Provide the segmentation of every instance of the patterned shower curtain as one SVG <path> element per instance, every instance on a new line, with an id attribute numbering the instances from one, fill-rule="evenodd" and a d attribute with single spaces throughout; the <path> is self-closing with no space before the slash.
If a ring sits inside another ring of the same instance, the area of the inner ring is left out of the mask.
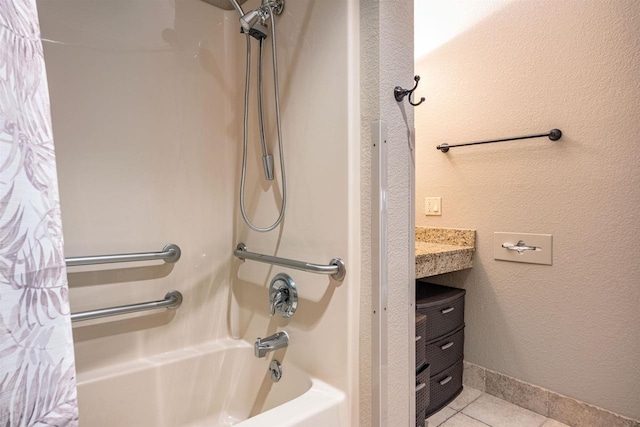
<path id="1" fill-rule="evenodd" d="M 78 426 L 74 360 L 60 212 L 47 83 L 39 24 L 35 0 L 0 0 L 0 426 Z"/>

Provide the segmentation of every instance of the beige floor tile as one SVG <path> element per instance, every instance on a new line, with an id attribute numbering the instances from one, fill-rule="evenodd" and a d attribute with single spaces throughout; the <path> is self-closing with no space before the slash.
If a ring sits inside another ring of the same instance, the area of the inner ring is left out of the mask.
<path id="1" fill-rule="evenodd" d="M 542 425 L 541 427 L 569 427 L 567 425 L 555 420 L 551 419 L 547 419 Z"/>
<path id="2" fill-rule="evenodd" d="M 545 417 L 492 396 L 484 394 L 461 411 L 463 413 L 482 422 L 494 427 L 539 427 L 547 419 Z"/>
<path id="3" fill-rule="evenodd" d="M 474 388 L 468 386 L 464 386 L 463 390 L 459 396 L 447 406 L 457 411 L 461 410 L 467 406 L 481 396 L 482 392 Z"/>
<path id="4" fill-rule="evenodd" d="M 435 427 L 439 426 L 458 412 L 450 407 L 445 407 L 428 418 L 427 417 L 428 427 Z"/>
<path id="5" fill-rule="evenodd" d="M 457 413 L 457 414 L 445 422 L 441 427 L 487 427 L 487 425 L 479 421 L 472 418 L 461 413 Z"/>

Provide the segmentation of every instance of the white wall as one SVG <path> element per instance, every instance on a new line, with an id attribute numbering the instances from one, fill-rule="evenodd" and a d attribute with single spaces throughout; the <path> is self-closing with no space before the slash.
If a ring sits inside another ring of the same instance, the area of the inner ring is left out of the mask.
<path id="1" fill-rule="evenodd" d="M 415 19 L 424 28 L 439 28 L 428 39 L 416 38 L 416 72 L 421 75 L 428 101 L 416 110 L 417 132 L 416 225 L 477 228 L 477 252 L 473 269 L 433 280 L 438 282 L 467 288 L 466 340 L 465 357 L 469 361 L 633 418 L 640 418 L 640 372 L 638 365 L 640 322 L 640 271 L 634 244 L 640 239 L 637 209 L 640 204 L 640 89 L 640 3 L 632 0 L 606 1 L 423 1 Z M 554 234 L 553 267 L 494 261 L 492 252 L 493 232 L 506 231 Z M 559 142 L 540 139 L 452 149 L 447 155 L 435 150 L 435 146 L 548 131 L 556 126 L 565 133 Z M 442 217 L 425 217 L 423 209 L 425 196 L 442 196 Z"/>
<path id="2" fill-rule="evenodd" d="M 393 88 L 397 85 L 410 86 L 413 76 L 413 3 L 404 1 L 360 1 L 361 57 L 362 141 L 362 191 L 360 200 L 363 207 L 362 224 L 362 246 L 363 272 L 361 294 L 360 350 L 360 387 L 361 411 L 360 426 L 372 425 L 371 413 L 379 409 L 371 405 L 374 386 L 371 381 L 372 345 L 373 287 L 381 285 L 366 272 L 371 272 L 372 247 L 371 202 L 372 182 L 371 178 L 372 128 L 374 120 L 382 120 L 388 125 L 388 188 L 387 197 L 388 219 L 388 300 L 387 311 L 388 323 L 385 337 L 387 341 L 386 394 L 384 402 L 388 424 L 409 425 L 415 420 L 414 390 L 415 386 L 415 370 L 413 366 L 415 329 L 413 300 L 414 296 L 414 229 L 411 219 L 412 205 L 413 159 L 411 151 L 413 133 L 413 108 L 406 103 L 398 104 L 393 97 Z"/>
<path id="3" fill-rule="evenodd" d="M 233 261 L 231 335 L 251 341 L 285 329 L 291 337 L 285 361 L 304 366 L 305 370 L 343 390 L 356 393 L 358 352 L 357 344 L 360 241 L 358 222 L 360 213 L 359 203 L 353 203 L 359 196 L 358 86 L 356 86 L 357 32 L 351 31 L 358 18 L 356 5 L 352 1 L 288 1 L 282 16 L 277 21 L 282 110 L 288 194 L 287 214 L 279 231 L 260 233 L 248 229 L 237 212 L 233 239 L 245 243 L 250 251 L 327 265 L 332 258 L 343 258 L 347 267 L 347 278 L 341 283 L 324 276 L 260 263 Z M 256 143 L 250 153 L 247 193 L 247 208 L 250 217 L 259 227 L 271 224 L 278 214 L 281 192 L 267 187 L 262 176 L 261 157 Z M 268 289 L 271 278 L 280 271 L 289 274 L 297 283 L 300 299 L 296 314 L 290 319 L 269 316 Z M 270 125 L 268 139 L 275 148 L 276 128 Z M 272 100 L 271 90 L 265 85 L 265 95 Z M 245 9 L 255 6 L 254 2 L 247 2 Z"/>
<path id="4" fill-rule="evenodd" d="M 357 341 L 359 290 L 359 193 L 359 131 L 357 69 L 357 6 L 353 1 L 290 1 L 277 21 L 280 86 L 289 203 L 282 227 L 266 235 L 249 231 L 239 215 L 238 198 L 244 80 L 245 39 L 240 34 L 235 11 L 225 12 L 198 0 L 177 0 L 173 3 L 129 0 L 118 2 L 39 2 L 44 38 L 53 40 L 45 45 L 51 93 L 67 256 L 158 250 L 169 240 L 182 246 L 182 258 L 174 267 L 108 267 L 111 273 L 70 273 L 72 311 L 162 298 L 169 289 L 181 290 L 186 300 L 177 312 L 145 315 L 134 320 L 105 319 L 96 325 L 75 325 L 74 336 L 80 383 L 98 368 L 115 368 L 118 363 L 228 336 L 254 341 L 283 328 L 291 335 L 283 365 L 295 363 L 355 397 L 352 405 L 357 405 Z M 245 206 L 251 218 L 262 227 L 276 217 L 281 193 L 276 182 L 268 185 L 261 176 L 261 159 L 256 152 L 257 134 L 251 133 Z M 324 276 L 235 259 L 231 252 L 241 240 L 253 251 L 323 264 L 338 256 L 347 263 L 347 278 L 339 283 Z M 271 278 L 280 271 L 290 273 L 298 285 L 300 300 L 297 313 L 291 320 L 268 316 L 268 287 Z M 277 152 L 272 103 L 270 60 L 265 65 L 265 94 L 268 100 L 268 146 Z M 246 10 L 257 7 L 257 0 L 245 3 Z M 357 406 L 350 416 L 357 423 Z"/>
<path id="5" fill-rule="evenodd" d="M 239 130 L 235 62 L 224 59 L 233 54 L 235 35 L 224 24 L 225 16 L 221 10 L 194 0 L 174 3 L 130 1 L 116 2 L 81 2 L 49 1 L 38 4 L 45 46 L 58 165 L 66 256 L 161 250 L 165 243 L 174 242 L 182 248 L 182 258 L 177 264 L 151 267 L 149 263 L 69 269 L 71 311 L 161 299 L 168 290 L 177 289 L 185 295 L 183 307 L 174 313 L 149 314 L 134 320 L 112 319 L 95 324 L 74 324 L 75 349 L 80 383 L 92 370 L 228 335 L 226 317 L 231 259 L 233 211 L 238 166 L 237 141 Z"/>

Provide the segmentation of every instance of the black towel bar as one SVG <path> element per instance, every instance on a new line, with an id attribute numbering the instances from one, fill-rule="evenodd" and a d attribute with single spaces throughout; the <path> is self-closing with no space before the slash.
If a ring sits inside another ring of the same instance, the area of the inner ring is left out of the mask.
<path id="1" fill-rule="evenodd" d="M 444 153 L 448 152 L 450 148 L 457 147 L 485 144 L 499 142 L 518 140 L 525 139 L 544 137 L 549 137 L 550 140 L 555 141 L 559 140 L 561 138 L 562 134 L 561 130 L 557 129 L 553 129 L 546 133 L 529 135 L 523 136 L 492 140 L 475 142 L 466 143 L 453 145 L 443 144 L 436 146 L 437 149 Z"/>

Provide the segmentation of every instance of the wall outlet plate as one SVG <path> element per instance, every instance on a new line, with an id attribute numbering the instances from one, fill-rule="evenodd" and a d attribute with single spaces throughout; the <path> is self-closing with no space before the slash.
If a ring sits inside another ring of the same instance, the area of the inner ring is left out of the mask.
<path id="1" fill-rule="evenodd" d="M 548 265 L 552 265 L 552 235 L 547 234 L 514 233 L 506 232 L 494 232 L 494 259 L 514 262 L 538 264 Z M 511 247 L 511 250 L 505 247 Z"/>
<path id="2" fill-rule="evenodd" d="M 425 215 L 432 216 L 441 216 L 442 214 L 441 197 L 425 197 Z"/>

